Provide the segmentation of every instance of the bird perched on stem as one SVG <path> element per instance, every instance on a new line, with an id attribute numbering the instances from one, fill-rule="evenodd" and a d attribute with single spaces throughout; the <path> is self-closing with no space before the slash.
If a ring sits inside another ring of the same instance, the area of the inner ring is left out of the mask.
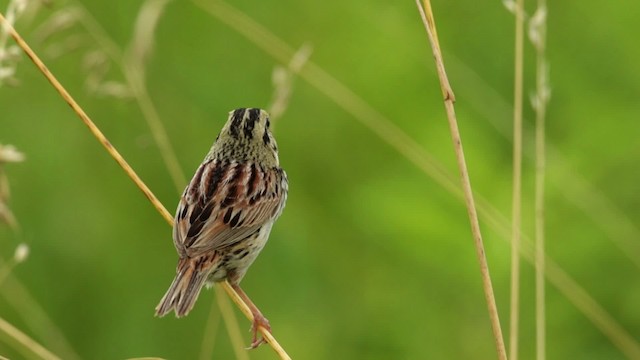
<path id="1" fill-rule="evenodd" d="M 255 108 L 242 109 L 231 111 L 227 121 L 207 155 L 182 195 L 174 219 L 173 238 L 179 257 L 176 276 L 168 290 L 156 308 L 156 315 L 161 317 L 173 310 L 178 318 L 187 315 L 192 308 L 203 286 L 227 280 L 234 289 L 250 308 L 254 318 L 252 326 L 253 336 L 251 348 L 259 346 L 265 339 L 258 339 L 257 333 L 259 325 L 271 331 L 268 321 L 238 285 L 266 243 L 273 224 L 282 212 L 287 198 L 288 184 L 286 173 L 279 165 L 278 150 L 275 139 L 271 133 L 269 116 L 266 111 Z"/>

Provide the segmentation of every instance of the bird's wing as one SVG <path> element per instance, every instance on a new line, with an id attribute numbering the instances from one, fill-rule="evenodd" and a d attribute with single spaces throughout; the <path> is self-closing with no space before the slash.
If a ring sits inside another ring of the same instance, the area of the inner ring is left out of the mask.
<path id="1" fill-rule="evenodd" d="M 254 164 L 244 164 L 214 160 L 210 160 L 202 164 L 182 196 L 177 210 L 174 227 L 174 241 L 181 255 L 193 256 L 225 247 L 248 237 L 259 230 L 265 224 L 276 219 L 282 210 L 287 194 L 286 174 L 280 168 L 264 169 Z"/>

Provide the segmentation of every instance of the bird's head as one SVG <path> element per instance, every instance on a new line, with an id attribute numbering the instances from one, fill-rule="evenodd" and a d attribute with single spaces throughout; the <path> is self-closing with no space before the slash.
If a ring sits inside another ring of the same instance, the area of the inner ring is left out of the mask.
<path id="1" fill-rule="evenodd" d="M 268 113 L 262 109 L 254 108 L 241 108 L 230 112 L 229 117 L 213 145 L 209 155 L 214 158 L 221 159 L 241 161 L 252 161 L 267 167 L 274 167 L 279 165 L 277 144 L 270 130 L 270 122 Z"/>

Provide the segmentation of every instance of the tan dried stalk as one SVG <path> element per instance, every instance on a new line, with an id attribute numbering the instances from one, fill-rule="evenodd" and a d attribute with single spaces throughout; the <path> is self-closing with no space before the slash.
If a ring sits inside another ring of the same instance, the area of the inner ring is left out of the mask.
<path id="1" fill-rule="evenodd" d="M 96 138 L 142 192 L 166 221 L 169 225 L 173 226 L 173 218 L 162 204 L 108 140 L 104 135 L 84 111 L 76 102 L 14 28 L 6 22 L 4 16 L 0 13 L 0 23 L 4 25 L 15 41 L 47 79 L 61 96 L 69 105 Z M 220 284 L 245 315 L 253 322 L 251 311 L 229 284 L 227 281 Z M 267 342 L 282 359 L 290 359 L 287 353 L 280 345 L 272 334 L 265 328 L 259 326 L 259 330 Z"/>
<path id="2" fill-rule="evenodd" d="M 430 0 L 424 0 L 424 8 L 418 0 L 416 0 L 417 5 L 426 29 L 435 61 L 444 101 L 454 147 L 462 183 L 463 190 L 473 236 L 483 282 L 483 286 L 498 356 L 502 360 L 506 360 L 507 358 L 496 302 L 483 243 L 474 199 L 465 159 L 462 142 L 457 123 L 454 106 L 455 98 L 447 77 L 440 48 L 434 19 L 431 7 Z"/>

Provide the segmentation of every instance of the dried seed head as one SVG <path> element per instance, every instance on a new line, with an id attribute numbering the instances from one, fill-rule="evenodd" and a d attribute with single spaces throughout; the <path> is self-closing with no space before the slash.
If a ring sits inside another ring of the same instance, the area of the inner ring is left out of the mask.
<path id="1" fill-rule="evenodd" d="M 0 164 L 4 163 L 17 162 L 21 162 L 25 160 L 24 154 L 18 151 L 14 146 L 10 145 L 4 145 L 0 144 Z"/>
<path id="2" fill-rule="evenodd" d="M 19 244 L 14 253 L 14 260 L 16 263 L 20 263 L 24 262 L 27 258 L 29 254 L 30 250 L 27 244 L 23 243 Z"/>

